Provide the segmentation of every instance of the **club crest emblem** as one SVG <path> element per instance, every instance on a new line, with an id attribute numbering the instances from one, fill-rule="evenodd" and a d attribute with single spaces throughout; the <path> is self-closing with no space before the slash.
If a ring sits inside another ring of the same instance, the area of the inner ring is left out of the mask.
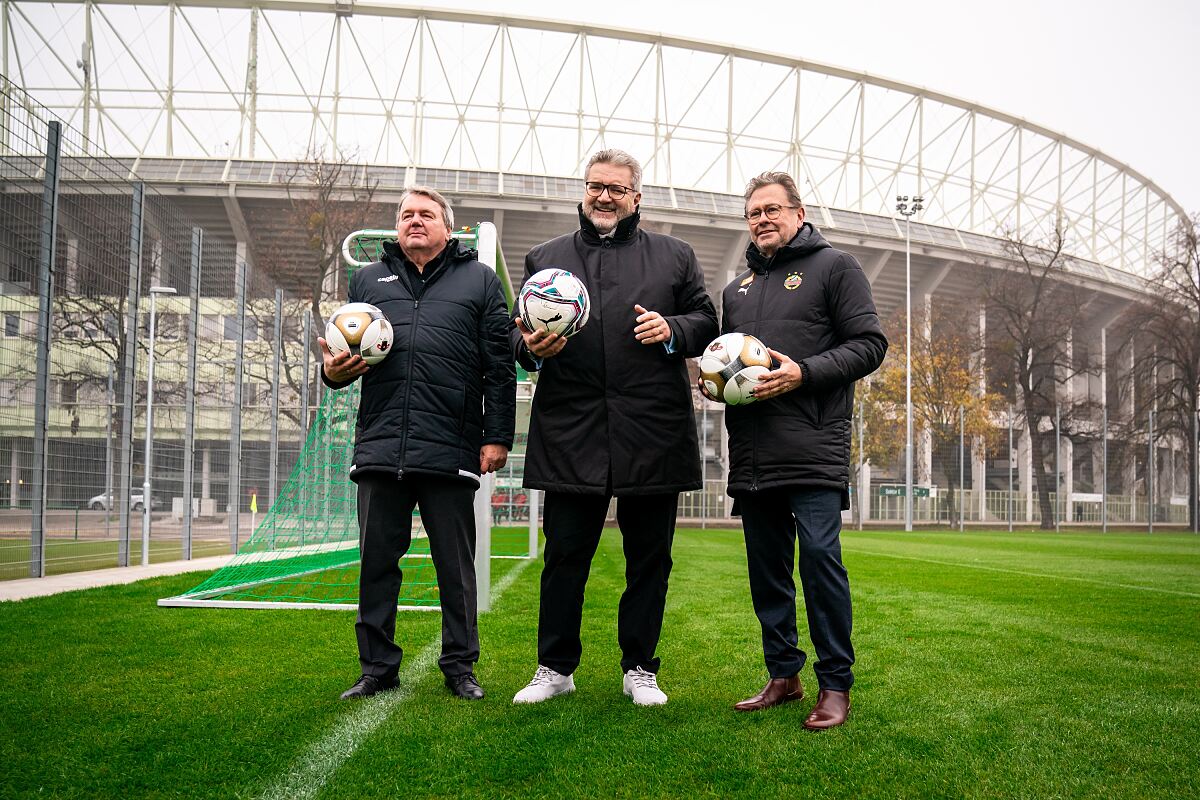
<path id="1" fill-rule="evenodd" d="M 803 277 L 803 273 L 797 273 L 793 272 L 788 275 L 784 282 L 784 286 L 788 291 L 797 289 L 802 283 Z"/>

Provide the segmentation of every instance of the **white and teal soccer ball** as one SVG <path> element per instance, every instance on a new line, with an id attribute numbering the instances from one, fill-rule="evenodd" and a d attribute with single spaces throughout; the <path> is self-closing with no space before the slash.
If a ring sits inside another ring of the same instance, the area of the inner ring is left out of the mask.
<path id="1" fill-rule="evenodd" d="M 590 299 L 586 288 L 582 282 L 568 270 L 549 268 L 537 272 L 526 281 L 519 294 L 517 302 L 519 314 L 525 326 L 531 331 L 542 329 L 568 338 L 578 333 L 587 323 L 590 311 Z"/>
<path id="2" fill-rule="evenodd" d="M 753 335 L 739 333 L 729 333 L 719 337 L 709 344 L 700 358 L 699 363 L 701 378 L 708 393 L 719 401 L 729 405 L 745 405 L 756 401 L 751 391 L 772 367 L 772 361 L 765 345 Z"/>

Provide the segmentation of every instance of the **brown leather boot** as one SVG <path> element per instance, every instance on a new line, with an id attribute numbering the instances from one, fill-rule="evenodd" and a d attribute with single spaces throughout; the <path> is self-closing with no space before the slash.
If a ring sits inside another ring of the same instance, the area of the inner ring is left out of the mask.
<path id="1" fill-rule="evenodd" d="M 848 691 L 844 692 L 820 689 L 818 695 L 817 703 L 804 723 L 805 728 L 811 730 L 824 730 L 841 725 L 846 721 L 850 710 L 850 697 Z"/>
<path id="2" fill-rule="evenodd" d="M 759 693 L 752 697 L 735 704 L 733 709 L 743 712 L 758 711 L 789 702 L 797 701 L 803 698 L 803 689 L 798 675 L 785 678 L 771 678 Z"/>

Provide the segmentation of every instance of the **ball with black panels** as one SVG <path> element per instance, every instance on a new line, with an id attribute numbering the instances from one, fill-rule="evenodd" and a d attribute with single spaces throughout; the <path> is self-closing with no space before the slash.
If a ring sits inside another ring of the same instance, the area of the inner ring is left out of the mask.
<path id="1" fill-rule="evenodd" d="M 772 369 L 772 360 L 767 348 L 761 341 L 752 335 L 741 333 L 729 333 L 718 337 L 707 346 L 699 360 L 699 367 L 703 384 L 710 395 L 718 401 L 730 405 L 746 405 L 755 401 L 752 391 L 766 373 Z"/>
<path id="2" fill-rule="evenodd" d="M 326 326 L 325 339 L 330 350 L 335 356 L 347 350 L 353 355 L 360 355 L 368 365 L 373 366 L 381 362 L 390 352 L 394 342 L 392 326 L 380 309 L 371 304 L 356 302 L 340 306 L 330 317 Z"/>
<path id="3" fill-rule="evenodd" d="M 531 331 L 544 330 L 569 338 L 580 332 L 587 323 L 590 312 L 590 300 L 586 286 L 571 272 L 558 268 L 548 268 L 539 271 L 531 276 L 522 287 L 517 299 L 518 312 L 525 327 Z"/>

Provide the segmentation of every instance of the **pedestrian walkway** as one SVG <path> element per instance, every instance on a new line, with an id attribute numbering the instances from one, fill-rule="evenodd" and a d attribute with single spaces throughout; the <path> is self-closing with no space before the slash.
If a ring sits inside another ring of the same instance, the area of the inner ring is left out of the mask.
<path id="1" fill-rule="evenodd" d="M 224 555 L 196 559 L 174 561 L 127 567 L 122 567 L 70 573 L 39 578 L 20 579 L 0 582 L 0 601 L 13 601 L 105 586 L 131 583 L 151 578 L 180 574 L 188 572 L 215 570 L 225 566 L 233 556 Z"/>

